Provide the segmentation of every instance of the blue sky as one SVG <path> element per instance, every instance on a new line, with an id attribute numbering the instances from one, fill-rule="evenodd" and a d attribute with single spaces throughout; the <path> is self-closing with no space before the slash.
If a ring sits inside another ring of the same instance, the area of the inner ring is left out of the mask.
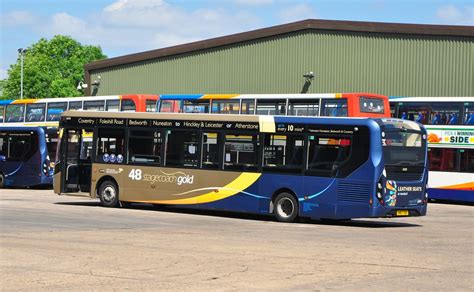
<path id="1" fill-rule="evenodd" d="M 43 37 L 48 38 L 58 34 L 69 35 L 84 44 L 100 45 L 107 56 L 112 57 L 159 48 L 291 22 L 311 18 L 322 19 L 391 22 L 429 24 L 474 25 L 474 1 L 462 0 L 319 0 L 182 0 L 0 0 L 0 10 L 1 44 L 0 79 L 6 78 L 9 65 L 16 62 L 18 47 L 26 48 Z"/>

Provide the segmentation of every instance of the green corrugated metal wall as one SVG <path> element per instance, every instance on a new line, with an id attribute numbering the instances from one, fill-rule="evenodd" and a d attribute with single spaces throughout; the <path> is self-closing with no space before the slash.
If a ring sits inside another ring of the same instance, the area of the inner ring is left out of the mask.
<path id="1" fill-rule="evenodd" d="M 97 75 L 101 75 L 101 85 L 94 95 L 122 94 L 127 93 L 150 93 L 155 94 L 168 93 L 297 93 L 301 91 L 305 81 L 302 75 L 309 71 L 314 71 L 316 76 L 308 91 L 312 93 L 337 92 L 373 92 L 388 95 L 413 96 L 474 96 L 474 38 L 462 37 L 380 34 L 317 31 L 313 30 L 295 33 L 191 53 L 103 69 L 91 72 L 91 80 L 95 80 Z"/>

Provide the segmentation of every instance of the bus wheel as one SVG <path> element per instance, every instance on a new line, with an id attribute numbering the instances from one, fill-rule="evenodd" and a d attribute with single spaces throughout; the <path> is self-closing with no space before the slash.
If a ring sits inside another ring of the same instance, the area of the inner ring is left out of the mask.
<path id="1" fill-rule="evenodd" d="M 117 186 L 113 181 L 107 180 L 100 185 L 99 191 L 99 195 L 102 206 L 107 207 L 114 207 L 118 206 L 119 200 L 119 191 Z"/>
<path id="2" fill-rule="evenodd" d="M 276 198 L 274 202 L 274 214 L 277 220 L 281 222 L 294 222 L 298 215 L 298 205 L 297 201 L 294 196 L 288 193 L 284 192 L 279 194 Z"/>
<path id="3" fill-rule="evenodd" d="M 0 188 L 4 188 L 5 186 L 5 176 L 1 171 L 0 173 Z"/>

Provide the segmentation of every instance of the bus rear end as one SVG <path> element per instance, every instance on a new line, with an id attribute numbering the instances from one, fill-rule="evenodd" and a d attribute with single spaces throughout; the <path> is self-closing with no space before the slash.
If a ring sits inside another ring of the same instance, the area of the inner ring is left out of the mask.
<path id="1" fill-rule="evenodd" d="M 419 124 L 409 121 L 390 119 L 382 119 L 380 123 L 381 131 L 381 138 L 382 164 L 380 176 L 375 188 L 375 196 L 373 204 L 375 215 L 382 217 L 419 216 L 426 215 L 427 193 L 426 187 L 428 178 L 426 129 Z"/>
<path id="2" fill-rule="evenodd" d="M 343 93 L 342 97 L 347 99 L 348 107 L 348 117 L 360 117 L 383 118 L 390 118 L 391 116 L 389 100 L 387 96 L 377 94 L 367 93 Z"/>
<path id="3" fill-rule="evenodd" d="M 45 133 L 43 129 L 39 127 L 0 127 L 0 187 L 25 187 L 41 185 L 52 185 L 53 174 L 46 146 L 46 142 Z"/>
<path id="4" fill-rule="evenodd" d="M 136 94 L 132 94 L 130 95 L 121 95 L 121 106 L 120 111 L 146 112 L 155 112 L 157 109 L 158 95 Z"/>

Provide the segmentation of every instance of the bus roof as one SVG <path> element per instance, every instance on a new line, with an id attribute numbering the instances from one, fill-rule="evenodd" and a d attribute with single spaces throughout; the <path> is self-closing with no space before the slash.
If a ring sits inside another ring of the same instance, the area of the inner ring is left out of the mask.
<path id="1" fill-rule="evenodd" d="M 211 99 L 284 99 L 288 98 L 297 99 L 304 99 L 327 98 L 341 98 L 344 94 L 358 95 L 370 97 L 383 97 L 385 96 L 371 93 L 321 93 L 319 94 L 166 94 L 160 95 L 160 99 L 165 100 L 195 100 L 200 99 L 204 100 Z"/>
<path id="2" fill-rule="evenodd" d="M 389 96 L 389 101 L 392 102 L 474 102 L 474 97 L 405 97 L 393 96 Z"/>
<path id="3" fill-rule="evenodd" d="M 11 125 L 7 126 L 0 126 L 0 131 L 36 131 L 36 132 L 40 131 L 44 131 L 44 129 L 40 127 L 36 126 L 29 126 L 17 125 L 19 126 L 14 125 Z"/>

